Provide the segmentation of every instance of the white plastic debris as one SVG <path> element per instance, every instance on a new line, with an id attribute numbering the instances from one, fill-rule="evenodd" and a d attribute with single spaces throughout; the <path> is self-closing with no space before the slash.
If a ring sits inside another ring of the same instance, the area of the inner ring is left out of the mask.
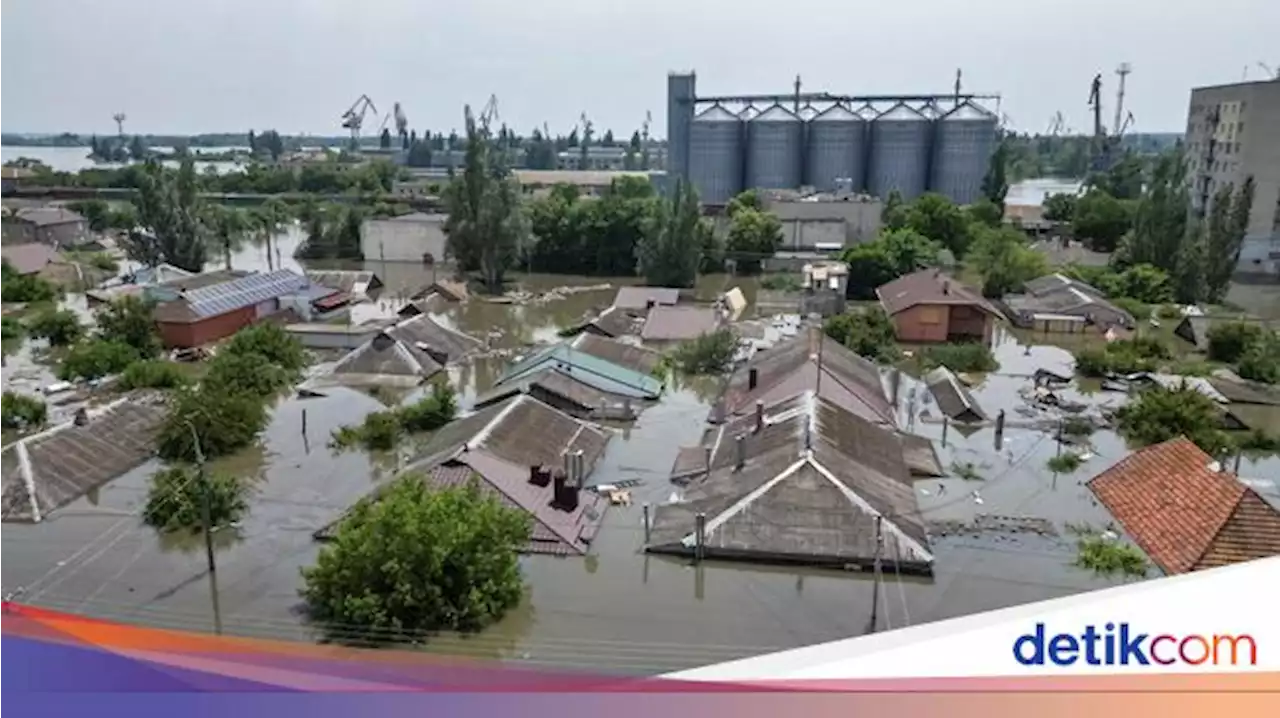
<path id="1" fill-rule="evenodd" d="M 971 491 L 971 496 L 976 504 L 983 505 L 984 501 L 977 490 Z"/>

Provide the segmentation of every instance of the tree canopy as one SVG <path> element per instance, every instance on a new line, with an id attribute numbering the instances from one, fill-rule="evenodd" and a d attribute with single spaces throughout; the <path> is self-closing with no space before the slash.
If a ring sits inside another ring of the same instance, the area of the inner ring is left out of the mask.
<path id="1" fill-rule="evenodd" d="M 1120 408 L 1117 413 L 1119 431 L 1128 440 L 1139 446 L 1145 446 L 1160 443 L 1182 436 L 1188 437 L 1208 454 L 1221 458 L 1233 448 L 1232 440 L 1221 428 L 1221 410 L 1215 401 L 1191 387 L 1184 385 L 1171 389 L 1156 387 L 1143 391 L 1137 399 Z"/>
<path id="2" fill-rule="evenodd" d="M 654 221 L 649 224 L 637 247 L 639 271 L 652 286 L 689 287 L 694 285 L 703 249 L 707 245 L 711 230 L 700 214 L 696 192 L 690 183 L 678 181 L 672 197 L 659 203 Z"/>
<path id="3" fill-rule="evenodd" d="M 311 619 L 339 639 L 374 638 L 375 642 L 422 639 L 424 632 L 440 630 L 478 630 L 494 622 L 519 603 L 524 592 L 517 555 L 530 537 L 531 523 L 525 512 L 505 506 L 495 495 L 482 491 L 477 483 L 442 489 L 427 488 L 421 477 L 412 475 L 397 480 L 378 497 L 361 501 L 342 522 L 332 543 L 322 549 L 315 565 L 301 570 L 305 586 L 301 591 Z M 359 627 L 359 635 L 344 632 L 349 627 Z"/>
<path id="4" fill-rule="evenodd" d="M 982 275 L 984 280 L 982 291 L 986 297 L 999 297 L 1010 292 L 1021 291 L 1025 282 L 1048 273 L 1047 260 L 1043 254 L 1029 247 L 1023 234 L 1015 229 L 1005 227 L 997 228 L 983 227 L 978 230 L 977 239 L 971 248 L 968 260 Z"/>

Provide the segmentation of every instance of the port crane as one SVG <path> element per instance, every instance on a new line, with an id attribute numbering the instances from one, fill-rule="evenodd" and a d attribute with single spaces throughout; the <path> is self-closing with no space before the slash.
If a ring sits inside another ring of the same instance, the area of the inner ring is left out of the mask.
<path id="1" fill-rule="evenodd" d="M 376 117 L 378 111 L 373 101 L 363 93 L 342 116 L 342 126 L 350 130 L 353 143 L 359 143 L 360 133 L 366 113 L 371 109 Z"/>

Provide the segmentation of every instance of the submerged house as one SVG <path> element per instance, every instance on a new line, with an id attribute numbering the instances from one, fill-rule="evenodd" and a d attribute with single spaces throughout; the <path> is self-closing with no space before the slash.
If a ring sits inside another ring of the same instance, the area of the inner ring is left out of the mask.
<path id="1" fill-rule="evenodd" d="M 379 330 L 369 340 L 340 359 L 327 375 L 315 378 L 312 385 L 337 384 L 347 386 L 365 386 L 414 387 L 426 381 L 444 369 L 447 364 L 459 361 L 483 349 L 483 343 L 479 340 L 440 324 L 427 315 L 416 315 Z"/>
<path id="2" fill-rule="evenodd" d="M 941 366 L 925 375 L 924 381 L 934 398 L 941 414 L 951 420 L 966 423 L 974 423 L 986 421 L 987 417 L 958 377 L 945 366 Z"/>
<path id="3" fill-rule="evenodd" d="M 675 306 L 657 305 L 649 309 L 640 332 L 641 339 L 648 342 L 676 342 L 693 340 L 700 336 L 713 333 L 724 326 L 724 315 L 717 307 L 705 306 Z"/>
<path id="4" fill-rule="evenodd" d="M 570 327 L 561 332 L 561 336 L 568 337 L 575 337 L 581 334 L 586 333 L 609 338 L 615 338 L 639 334 L 640 330 L 644 323 L 644 314 L 637 315 L 628 310 L 611 306 L 592 318 Z"/>
<path id="5" fill-rule="evenodd" d="M 650 348 L 637 344 L 625 342 L 588 333 L 583 333 L 572 339 L 569 344 L 576 351 L 585 353 L 642 374 L 652 375 L 662 361 L 662 354 Z"/>
<path id="6" fill-rule="evenodd" d="M 896 336 L 900 341 L 920 343 L 970 341 L 991 341 L 995 324 L 1001 316 L 994 306 L 977 291 L 955 280 L 938 269 L 925 269 L 903 276 L 877 288 L 876 293 L 884 309 L 894 323 Z"/>
<path id="7" fill-rule="evenodd" d="M 79 412 L 75 419 L 22 439 L 4 447 L 2 458 L 3 480 L 2 517 L 4 521 L 39 522 L 56 510 L 143 464 L 154 455 L 155 438 L 168 409 L 160 397 L 136 395 L 119 399 L 103 407 Z"/>
<path id="8" fill-rule="evenodd" d="M 681 501 L 657 507 L 647 551 L 656 552 L 764 562 L 870 568 L 880 559 L 887 570 L 930 575 L 934 559 L 900 440 L 889 430 L 863 418 L 815 392 L 807 391 L 735 419 L 719 433 L 714 444 L 705 448 L 708 466 L 705 475 L 693 478 Z"/>
<path id="9" fill-rule="evenodd" d="M 557 409 L 575 417 L 601 419 L 605 418 L 634 419 L 642 403 L 658 399 L 662 393 L 663 383 L 651 374 L 640 372 L 575 347 L 577 339 L 546 348 L 514 364 L 499 378 L 491 390 L 477 398 L 475 406 L 479 409 L 517 394 L 528 394 Z M 601 351 L 601 344 L 595 343 L 596 351 Z M 595 337 L 598 342 L 612 341 Z"/>
<path id="10" fill-rule="evenodd" d="M 1167 576 L 1280 555 L 1280 512 L 1186 437 L 1182 437 L 1138 450 L 1087 482 L 1088 487 L 1140 548 Z"/>
<path id="11" fill-rule="evenodd" d="M 356 297 L 368 297 L 377 293 L 384 285 L 382 281 L 374 272 L 367 270 L 310 270 L 305 272 L 305 276 L 312 284 L 321 286 Z"/>
<path id="12" fill-rule="evenodd" d="M 875 364 L 817 330 L 809 330 L 754 355 L 731 375 L 720 397 L 712 408 L 711 422 L 716 423 L 752 411 L 758 401 L 770 404 L 804 391 L 811 391 L 868 421 L 889 426 L 896 426 L 896 413 L 887 375 Z"/>
<path id="13" fill-rule="evenodd" d="M 534 527 L 525 553 L 569 556 L 587 554 L 608 504 L 597 492 L 584 490 L 587 479 L 602 456 L 611 436 L 610 432 L 576 420 L 528 396 L 518 395 L 439 429 L 404 473 L 437 487 L 456 486 L 475 480 L 481 489 L 499 497 L 505 505 L 528 513 Z M 331 538 L 344 518 L 316 533 L 319 539 Z"/>
<path id="14" fill-rule="evenodd" d="M 289 270 L 278 270 L 273 272 L 245 274 L 233 272 L 217 272 L 199 275 L 175 282 L 146 287 L 142 293 L 145 298 L 157 302 L 153 314 L 165 346 L 172 348 L 192 348 L 219 341 L 252 324 L 289 310 L 304 320 L 334 312 L 347 302 L 338 291 L 312 284 L 303 276 Z"/>
<path id="15" fill-rule="evenodd" d="M 1058 273 L 1031 280 L 1024 285 L 1024 293 L 1007 295 L 1001 301 L 1005 314 L 1015 326 L 1043 331 L 1072 333 L 1082 331 L 1087 327 L 1096 327 L 1103 330 L 1117 326 L 1132 330 L 1136 325 L 1135 317 L 1105 298 L 1102 292 L 1088 284 Z"/>

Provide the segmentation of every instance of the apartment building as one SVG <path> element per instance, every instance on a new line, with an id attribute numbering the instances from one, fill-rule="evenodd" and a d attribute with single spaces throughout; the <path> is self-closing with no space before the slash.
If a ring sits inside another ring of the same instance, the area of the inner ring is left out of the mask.
<path id="1" fill-rule="evenodd" d="M 1196 88 L 1191 93 L 1185 141 L 1188 156 L 1193 210 L 1208 213 L 1214 194 L 1224 185 L 1238 187 L 1251 175 L 1255 184 L 1255 194 L 1245 244 L 1237 270 L 1246 273 L 1280 273 L 1280 78 L 1271 80 Z"/>

